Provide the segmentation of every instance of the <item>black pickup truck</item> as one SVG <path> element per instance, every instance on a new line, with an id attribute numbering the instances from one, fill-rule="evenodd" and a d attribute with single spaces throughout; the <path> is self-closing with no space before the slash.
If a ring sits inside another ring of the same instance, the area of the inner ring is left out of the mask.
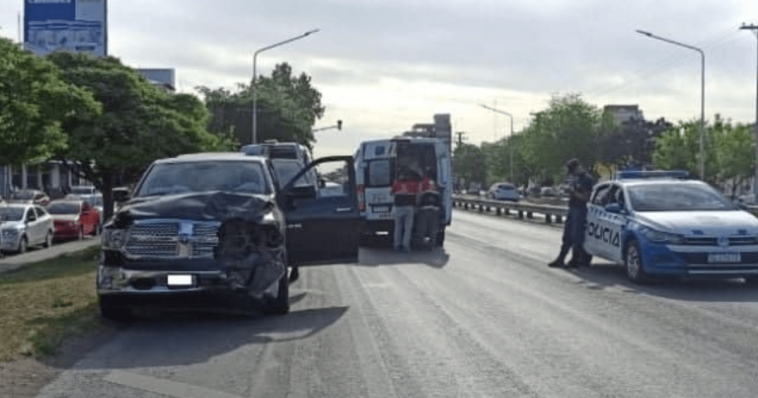
<path id="1" fill-rule="evenodd" d="M 289 283 L 297 279 L 298 267 L 302 265 L 356 262 L 358 257 L 358 230 L 360 221 L 351 156 L 316 159 L 288 182 L 280 183 L 268 156 L 253 156 L 242 153 L 203 153 L 158 160 L 147 169 L 133 192 L 103 229 L 101 262 L 97 276 L 97 287 L 102 317 L 122 320 L 132 315 L 132 308 L 170 297 L 214 293 L 241 295 L 262 304 L 263 311 L 274 315 L 289 312 Z M 326 167 L 345 167 L 349 172 L 341 195 L 319 195 L 319 185 L 295 184 L 302 176 L 328 163 L 337 164 Z"/>

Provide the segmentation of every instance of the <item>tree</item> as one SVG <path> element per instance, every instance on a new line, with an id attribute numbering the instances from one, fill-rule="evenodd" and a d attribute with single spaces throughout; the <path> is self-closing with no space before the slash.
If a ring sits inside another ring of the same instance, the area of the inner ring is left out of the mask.
<path id="1" fill-rule="evenodd" d="M 680 122 L 669 130 L 665 131 L 656 142 L 653 163 L 657 168 L 668 169 L 681 169 L 689 171 L 692 175 L 699 176 L 699 160 L 700 147 L 699 143 L 700 131 L 700 121 Z M 719 166 L 717 150 L 722 135 L 720 128 L 710 128 L 706 123 L 706 137 L 704 143 L 705 157 L 704 161 L 705 173 L 704 181 L 715 184 L 719 174 Z"/>
<path id="2" fill-rule="evenodd" d="M 473 182 L 484 183 L 486 171 L 486 167 L 482 149 L 474 145 L 464 143 L 456 148 L 454 152 L 454 173 L 459 182 L 462 182 L 467 184 Z M 464 189 L 468 189 L 467 185 Z"/>
<path id="3" fill-rule="evenodd" d="M 608 117 L 603 117 L 602 112 L 596 107 L 585 102 L 579 94 L 569 94 L 562 97 L 556 95 L 551 99 L 548 110 L 537 113 L 533 123 L 524 130 L 523 155 L 527 161 L 535 166 L 533 178 L 548 181 L 562 175 L 565 162 L 572 158 L 578 158 L 588 167 L 593 166 L 600 157 L 597 148 L 601 137 L 612 128 Z"/>
<path id="4" fill-rule="evenodd" d="M 61 124 L 75 115 L 97 115 L 100 110 L 99 105 L 88 91 L 62 81 L 59 71 L 54 64 L 29 52 L 23 50 L 9 40 L 0 38 L 0 112 L 0 164 L 18 165 L 27 162 L 36 162 L 48 158 L 55 152 L 65 149 L 67 145 L 67 137 L 61 129 Z"/>
<path id="5" fill-rule="evenodd" d="M 299 76 L 293 76 L 291 66 L 285 62 L 276 66 L 270 77 L 260 76 L 256 82 L 258 115 L 257 126 L 257 140 L 261 142 L 268 139 L 276 139 L 280 141 L 294 141 L 302 144 L 311 149 L 316 140 L 311 130 L 315 122 L 323 116 L 325 109 L 321 103 L 321 93 L 313 87 L 311 77 L 302 72 Z M 238 84 L 237 91 L 230 91 L 222 88 L 212 89 L 205 87 L 197 87 L 204 96 L 206 104 L 212 115 L 209 129 L 216 134 L 223 135 L 233 133 L 240 143 L 250 143 L 252 134 L 252 92 L 250 84 Z"/>
<path id="6" fill-rule="evenodd" d="M 621 124 L 600 138 L 599 150 L 601 154 L 600 160 L 607 164 L 621 166 L 635 163 L 641 165 L 651 164 L 656 141 L 663 132 L 672 128 L 672 124 L 661 118 L 654 122 L 645 120 L 641 118 L 635 118 Z"/>
<path id="7" fill-rule="evenodd" d="M 123 175 L 135 175 L 156 159 L 192 152 L 219 149 L 222 141 L 205 130 L 209 116 L 205 107 L 198 98 L 187 94 L 172 95 L 154 86 L 132 69 L 123 65 L 118 59 L 111 57 L 97 58 L 84 54 L 57 52 L 47 57 L 60 68 L 64 80 L 89 91 L 102 106 L 102 116 L 76 115 L 62 125 L 68 137 L 69 147 L 56 150 L 53 157 L 88 180 L 103 193 L 105 218 L 111 217 L 113 209 L 112 189 Z"/>
<path id="8" fill-rule="evenodd" d="M 755 138 L 751 126 L 739 124 L 733 127 L 730 123 L 718 123 L 717 121 L 715 128 L 719 137 L 716 150 L 719 168 L 719 180 L 722 182 L 730 182 L 730 195 L 733 201 L 737 192 L 737 188 L 753 177 L 755 164 L 755 156 L 754 152 Z"/>

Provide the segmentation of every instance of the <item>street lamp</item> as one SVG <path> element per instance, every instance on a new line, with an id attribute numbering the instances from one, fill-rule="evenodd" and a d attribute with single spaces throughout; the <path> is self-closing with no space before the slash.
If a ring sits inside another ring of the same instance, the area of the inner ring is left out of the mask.
<path id="1" fill-rule="evenodd" d="M 481 103 L 480 106 L 491 111 L 498 113 L 503 114 L 510 117 L 510 135 L 511 139 L 510 148 L 510 179 L 512 184 L 514 182 L 513 175 L 513 163 L 514 147 L 515 143 L 512 138 L 514 130 L 513 129 L 513 117 L 510 113 L 490 107 Z"/>
<path id="2" fill-rule="evenodd" d="M 257 78 L 256 66 L 256 62 L 258 54 L 264 51 L 289 43 L 296 40 L 304 38 L 312 34 L 317 32 L 321 29 L 313 29 L 301 35 L 264 47 L 255 51 L 253 61 L 253 78 L 251 88 L 253 95 L 252 125 L 252 140 L 251 144 L 256 144 L 257 136 L 257 92 L 255 87 Z"/>
<path id="3" fill-rule="evenodd" d="M 648 37 L 686 48 L 696 51 L 701 54 L 701 110 L 700 133 L 700 140 L 699 144 L 700 150 L 700 157 L 699 161 L 700 175 L 701 179 L 705 179 L 705 171 L 704 160 L 705 156 L 704 151 L 704 137 L 705 131 L 704 110 L 705 88 L 705 56 L 703 51 L 696 47 L 678 42 L 658 36 L 646 31 L 637 30 L 635 31 Z"/>

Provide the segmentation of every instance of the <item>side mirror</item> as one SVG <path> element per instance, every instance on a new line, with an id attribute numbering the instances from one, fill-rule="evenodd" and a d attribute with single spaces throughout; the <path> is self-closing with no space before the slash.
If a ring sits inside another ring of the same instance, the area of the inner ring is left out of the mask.
<path id="1" fill-rule="evenodd" d="M 319 178 L 318 182 L 319 188 L 324 188 L 326 186 L 326 182 L 323 178 Z"/>
<path id="2" fill-rule="evenodd" d="M 735 203 L 736 207 L 741 210 L 747 211 L 749 210 L 747 205 L 746 204 L 742 202 L 737 202 L 739 203 Z"/>
<path id="3" fill-rule="evenodd" d="M 617 214 L 621 214 L 623 209 L 622 208 L 618 203 L 613 203 L 605 206 L 605 210 L 610 213 Z"/>
<path id="4" fill-rule="evenodd" d="M 316 188 L 312 185 L 304 185 L 300 186 L 294 186 L 284 194 L 285 197 L 295 199 L 309 199 L 317 197 L 317 193 Z"/>

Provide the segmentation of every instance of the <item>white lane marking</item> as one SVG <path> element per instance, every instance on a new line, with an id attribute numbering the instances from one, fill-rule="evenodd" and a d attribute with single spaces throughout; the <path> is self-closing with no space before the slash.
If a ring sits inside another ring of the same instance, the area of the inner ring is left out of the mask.
<path id="1" fill-rule="evenodd" d="M 136 389 L 165 395 L 178 398 L 242 398 L 239 396 L 233 395 L 226 393 L 212 390 L 183 383 L 132 373 L 121 371 L 112 371 L 103 380 Z"/>

